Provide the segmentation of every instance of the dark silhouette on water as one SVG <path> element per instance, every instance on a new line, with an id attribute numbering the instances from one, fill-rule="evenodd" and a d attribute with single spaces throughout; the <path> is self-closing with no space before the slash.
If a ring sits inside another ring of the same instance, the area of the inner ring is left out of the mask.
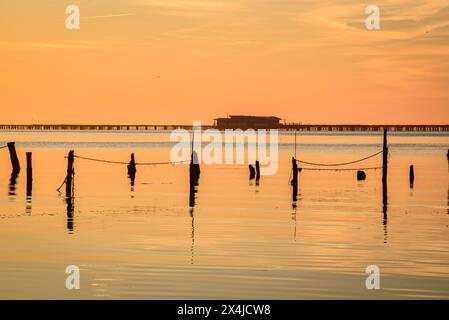
<path id="1" fill-rule="evenodd" d="M 67 212 L 67 229 L 69 233 L 73 233 L 74 227 L 74 199 L 72 198 L 66 198 L 66 200 L 67 208 L 66 206 Z"/>
<path id="2" fill-rule="evenodd" d="M 260 179 L 260 165 L 259 161 L 257 161 L 255 162 L 256 176 L 256 180 L 259 181 Z"/>
<path id="3" fill-rule="evenodd" d="M 358 171 L 357 172 L 357 180 L 360 181 L 366 180 L 366 173 L 364 171 L 360 170 Z"/>
<path id="4" fill-rule="evenodd" d="M 191 220 L 191 265 L 194 265 L 194 253 L 195 235 L 195 219 L 193 209 L 193 207 L 190 212 Z"/>
<path id="5" fill-rule="evenodd" d="M 194 263 L 194 251 L 195 235 L 194 216 L 195 198 L 195 194 L 198 192 L 197 187 L 199 183 L 200 171 L 200 167 L 199 167 L 197 155 L 195 151 L 193 151 L 191 157 L 191 162 L 189 168 L 189 202 L 191 221 L 192 230 L 191 235 L 191 265 L 195 264 Z"/>
<path id="6" fill-rule="evenodd" d="M 383 157 L 382 174 L 382 178 L 383 202 L 383 210 L 385 214 L 387 212 L 388 202 L 387 180 L 388 166 L 388 156 L 387 135 L 387 131 L 385 128 L 384 132 L 383 147 Z"/>
<path id="7" fill-rule="evenodd" d="M 13 170 L 10 177 L 9 184 L 8 195 L 13 197 L 14 196 L 16 195 L 16 188 L 17 180 L 19 173 L 18 171 Z"/>
<path id="8" fill-rule="evenodd" d="M 189 184 L 189 206 L 193 212 L 193 208 L 195 207 L 195 195 L 197 192 L 197 185 L 195 183 L 191 182 Z"/>
<path id="9" fill-rule="evenodd" d="M 189 168 L 190 180 L 194 185 L 198 184 L 198 183 L 200 176 L 200 167 L 198 161 L 198 157 L 196 151 L 193 151 L 191 157 L 191 162 Z"/>
<path id="10" fill-rule="evenodd" d="M 9 151 L 12 167 L 13 171 L 17 172 L 17 174 L 20 170 L 21 169 L 20 166 L 16 151 L 14 142 L 8 142 L 7 145 Z"/>
<path id="11" fill-rule="evenodd" d="M 74 173 L 75 175 L 74 166 L 74 152 L 75 151 L 71 150 L 68 155 L 67 175 L 65 180 L 66 188 L 66 193 L 67 215 L 67 228 L 69 233 L 73 233 L 74 225 L 73 227 L 74 207 Z"/>
<path id="12" fill-rule="evenodd" d="M 67 173 L 65 181 L 66 187 L 66 197 L 68 198 L 72 198 L 73 194 L 74 184 L 74 170 L 73 166 L 74 160 L 74 152 L 75 151 L 71 150 L 68 155 L 68 160 Z"/>
<path id="13" fill-rule="evenodd" d="M 410 167 L 409 174 L 409 178 L 410 188 L 413 188 L 414 186 L 415 175 L 414 174 L 414 167 L 412 164 Z"/>
<path id="14" fill-rule="evenodd" d="M 292 195 L 293 207 L 296 208 L 297 204 L 298 184 L 298 170 L 297 161 L 293 156 L 292 158 L 292 178 L 291 182 L 292 188 Z"/>
<path id="15" fill-rule="evenodd" d="M 250 174 L 249 179 L 251 180 L 255 179 L 256 173 L 254 166 L 250 164 L 249 167 Z"/>
<path id="16" fill-rule="evenodd" d="M 127 167 L 128 171 L 128 176 L 130 180 L 131 184 L 131 187 L 134 187 L 135 181 L 136 169 L 136 165 L 135 160 L 134 153 L 132 153 L 130 162 Z"/>
<path id="17" fill-rule="evenodd" d="M 387 213 L 386 211 L 382 212 L 384 213 L 383 218 L 383 223 L 382 221 L 384 232 L 384 243 L 386 244 L 388 240 L 388 231 L 387 227 L 388 219 Z"/>
<path id="18" fill-rule="evenodd" d="M 33 181 L 32 174 L 32 154 L 31 152 L 27 152 L 26 154 L 27 166 L 27 177 L 26 194 L 27 198 L 32 196 L 32 179 Z"/>
<path id="19" fill-rule="evenodd" d="M 27 195 L 26 200 L 26 212 L 29 216 L 32 212 L 32 200 L 31 195 L 29 198 Z"/>
<path id="20" fill-rule="evenodd" d="M 9 152 L 12 166 L 12 170 L 10 178 L 9 185 L 8 195 L 11 196 L 15 196 L 16 194 L 16 189 L 17 179 L 20 172 L 20 167 L 17 155 L 15 148 L 15 143 L 10 141 L 7 145 Z"/>

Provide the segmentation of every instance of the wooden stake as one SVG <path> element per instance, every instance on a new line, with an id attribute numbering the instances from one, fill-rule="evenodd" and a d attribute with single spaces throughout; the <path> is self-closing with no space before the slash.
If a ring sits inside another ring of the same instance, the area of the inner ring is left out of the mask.
<path id="1" fill-rule="evenodd" d="M 251 180 L 255 178 L 256 172 L 254 166 L 250 164 L 249 167 L 250 174 L 249 179 Z"/>
<path id="2" fill-rule="evenodd" d="M 14 142 L 9 142 L 7 144 L 10 155 L 11 162 L 13 170 L 13 172 L 19 172 L 20 170 L 20 166 L 16 151 Z"/>
<path id="3" fill-rule="evenodd" d="M 414 177 L 415 179 L 414 172 L 414 166 L 412 165 L 410 166 L 409 177 L 410 187 L 413 188 L 414 182 Z"/>
<path id="4" fill-rule="evenodd" d="M 256 180 L 260 180 L 260 166 L 259 161 L 256 161 L 255 165 L 256 169 Z"/>
<path id="5" fill-rule="evenodd" d="M 387 180 L 388 166 L 388 157 L 387 136 L 387 129 L 384 129 L 383 150 L 383 158 L 382 175 L 382 179 L 383 199 L 383 204 L 384 212 L 386 212 L 388 204 Z"/>
<path id="6" fill-rule="evenodd" d="M 31 152 L 27 152 L 26 154 L 27 166 L 27 178 L 26 195 L 27 197 L 31 197 L 32 193 L 32 154 Z"/>
<path id="7" fill-rule="evenodd" d="M 66 197 L 69 198 L 67 199 L 72 198 L 73 194 L 72 186 L 73 180 L 73 168 L 74 156 L 74 152 L 75 151 L 71 150 L 68 155 L 68 163 L 66 181 Z"/>
<path id="8" fill-rule="evenodd" d="M 292 199 L 295 204 L 297 200 L 298 186 L 298 171 L 297 162 L 294 156 L 292 159 L 292 181 L 291 183 L 293 188 L 292 193 Z"/>
<path id="9" fill-rule="evenodd" d="M 134 153 L 132 153 L 130 162 L 127 167 L 128 169 L 128 175 L 131 181 L 131 185 L 133 188 L 135 179 L 136 171 L 136 167 Z"/>

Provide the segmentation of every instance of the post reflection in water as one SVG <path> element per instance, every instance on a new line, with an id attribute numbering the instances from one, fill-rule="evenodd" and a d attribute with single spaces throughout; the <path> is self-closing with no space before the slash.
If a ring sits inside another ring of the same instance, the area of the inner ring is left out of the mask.
<path id="1" fill-rule="evenodd" d="M 292 212 L 292 220 L 294 220 L 294 235 L 293 233 L 294 242 L 296 242 L 297 226 L 297 211 L 296 204 L 295 204 L 293 209 L 295 209 Z"/>
<path id="2" fill-rule="evenodd" d="M 67 199 L 66 197 L 67 211 L 67 229 L 69 234 L 72 234 L 74 229 L 74 200 L 72 197 L 68 197 Z"/>
<path id="3" fill-rule="evenodd" d="M 191 180 L 190 182 L 189 195 L 189 207 L 190 207 L 189 211 L 191 218 L 191 265 L 195 264 L 194 263 L 194 254 L 195 234 L 195 219 L 194 215 L 195 199 L 195 193 L 197 193 L 197 188 L 198 182 L 194 181 L 196 180 Z"/>
<path id="4" fill-rule="evenodd" d="M 14 197 L 16 194 L 16 188 L 17 180 L 19 173 L 19 171 L 17 171 L 13 170 L 10 177 L 8 194 L 10 197 Z"/>
<path id="5" fill-rule="evenodd" d="M 191 223 L 191 265 L 194 265 L 194 253 L 195 235 L 195 221 L 194 212 L 193 208 L 190 209 Z"/>
<path id="6" fill-rule="evenodd" d="M 26 199 L 26 214 L 30 215 L 32 212 L 32 200 L 31 196 L 27 196 Z"/>
<path id="7" fill-rule="evenodd" d="M 134 192 L 135 181 L 135 177 L 136 177 L 135 171 L 133 171 L 128 174 L 129 181 L 130 179 L 131 192 Z"/>
<path id="8" fill-rule="evenodd" d="M 383 208 L 383 222 L 382 220 L 384 235 L 384 243 L 386 244 L 388 240 L 388 231 L 387 227 L 388 221 L 387 206 L 384 205 Z"/>

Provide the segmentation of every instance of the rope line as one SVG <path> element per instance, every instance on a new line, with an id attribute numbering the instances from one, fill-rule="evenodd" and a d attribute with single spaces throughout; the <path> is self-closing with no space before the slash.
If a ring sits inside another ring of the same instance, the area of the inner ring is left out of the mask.
<path id="1" fill-rule="evenodd" d="M 369 170 L 375 170 L 382 169 L 382 167 L 369 167 L 365 168 L 335 168 L 331 169 L 315 168 L 299 168 L 300 170 L 319 171 L 350 171 Z"/>
<path id="2" fill-rule="evenodd" d="M 106 163 L 114 164 L 127 165 L 130 163 L 128 162 L 115 161 L 100 159 L 85 157 L 74 155 L 74 158 L 78 158 L 79 159 L 92 161 Z M 176 164 L 189 162 L 191 161 L 190 159 L 188 160 L 173 162 L 147 162 L 135 163 L 136 167 L 138 165 L 159 165 Z"/>
<path id="3" fill-rule="evenodd" d="M 57 192 L 60 192 L 60 190 L 64 185 L 65 184 L 66 184 L 67 179 L 66 177 L 60 186 L 57 190 Z"/>
<path id="4" fill-rule="evenodd" d="M 378 152 L 369 156 L 353 161 L 342 163 L 328 164 L 318 163 L 308 162 L 300 160 L 296 160 L 300 163 L 317 166 L 342 166 L 356 163 L 364 161 L 374 157 L 384 152 L 382 150 Z"/>
<path id="5" fill-rule="evenodd" d="M 0 149 L 3 149 L 9 147 L 6 145 L 4 146 L 0 146 Z"/>

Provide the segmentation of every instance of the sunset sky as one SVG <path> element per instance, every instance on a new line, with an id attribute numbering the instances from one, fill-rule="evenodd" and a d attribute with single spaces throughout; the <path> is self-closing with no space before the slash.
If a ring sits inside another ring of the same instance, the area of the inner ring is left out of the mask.
<path id="1" fill-rule="evenodd" d="M 317 123 L 449 123 L 449 0 L 375 0 L 371 2 L 355 0 L 84 0 L 0 0 L 0 123 L 149 123 L 190 123 L 197 119 L 210 124 L 213 118 L 233 114 L 276 115 L 290 122 Z M 365 28 L 365 9 L 368 4 L 377 4 L 381 11 L 381 30 L 370 31 Z M 81 30 L 67 30 L 65 7 L 71 4 L 79 5 L 81 13 Z"/>

